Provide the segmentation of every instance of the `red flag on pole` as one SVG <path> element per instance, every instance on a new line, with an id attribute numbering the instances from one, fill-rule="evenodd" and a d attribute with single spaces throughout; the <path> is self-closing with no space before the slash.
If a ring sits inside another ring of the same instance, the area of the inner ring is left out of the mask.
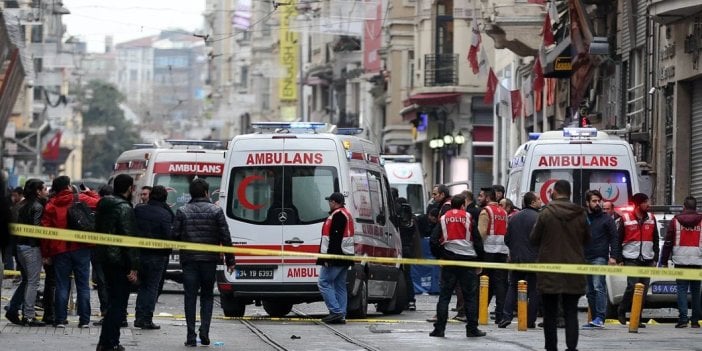
<path id="1" fill-rule="evenodd" d="M 543 45 L 539 48 L 539 53 L 536 57 L 534 64 L 534 76 L 533 89 L 538 92 L 542 91 L 544 87 L 545 82 L 544 81 L 544 74 L 543 70 L 542 63 L 544 59 L 544 49 Z"/>
<path id="2" fill-rule="evenodd" d="M 497 87 L 498 80 L 492 68 L 489 69 L 487 84 L 487 90 L 484 99 L 484 103 L 487 104 L 492 104 L 494 99 L 495 92 Z"/>
<path id="3" fill-rule="evenodd" d="M 521 117 L 522 107 L 521 94 L 520 90 L 513 90 L 511 91 L 510 92 L 511 103 L 512 115 L 512 120 L 513 122 L 516 118 Z"/>
<path id="4" fill-rule="evenodd" d="M 467 58 L 473 73 L 478 75 L 479 71 L 478 53 L 481 42 L 481 37 L 476 16 L 474 11 L 471 30 L 472 34 L 471 46 L 470 46 Z"/>
<path id="5" fill-rule="evenodd" d="M 59 158 L 60 144 L 62 133 L 63 132 L 59 130 L 48 142 L 42 152 L 43 159 L 50 161 L 54 161 Z"/>
<path id="6" fill-rule="evenodd" d="M 547 46 L 551 45 L 555 43 L 555 40 L 554 35 L 552 31 L 551 20 L 549 12 L 547 12 L 545 16 L 545 19 L 542 30 L 543 34 L 543 45 Z"/>

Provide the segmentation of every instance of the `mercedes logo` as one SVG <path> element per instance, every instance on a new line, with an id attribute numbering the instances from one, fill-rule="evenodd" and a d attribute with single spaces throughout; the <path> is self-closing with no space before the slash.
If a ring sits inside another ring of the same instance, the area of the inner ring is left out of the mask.
<path id="1" fill-rule="evenodd" d="M 287 220 L 287 213 L 283 211 L 279 213 L 278 218 L 280 222 L 286 222 Z"/>

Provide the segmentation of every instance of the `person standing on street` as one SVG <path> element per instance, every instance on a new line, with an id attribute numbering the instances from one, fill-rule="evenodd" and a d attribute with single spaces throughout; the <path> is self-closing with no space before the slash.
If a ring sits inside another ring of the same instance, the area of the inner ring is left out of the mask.
<path id="1" fill-rule="evenodd" d="M 402 258 L 422 258 L 420 237 L 417 225 L 416 216 L 413 214 L 411 206 L 406 198 L 399 197 L 396 202 L 398 205 L 398 211 L 400 218 L 399 227 L 402 244 Z M 407 305 L 405 309 L 411 311 L 416 311 L 416 301 L 413 281 L 411 271 L 412 265 L 406 264 L 402 266 L 407 288 Z"/>
<path id="2" fill-rule="evenodd" d="M 138 274 L 140 278 L 140 283 L 137 296 L 134 326 L 143 329 L 160 329 L 160 326 L 153 323 L 153 314 L 158 295 L 158 291 L 163 271 L 167 264 L 171 249 L 150 249 L 140 248 L 140 268 Z M 163 185 L 156 185 L 151 190 L 148 202 L 134 209 L 136 221 L 140 236 L 152 239 L 171 240 L 171 231 L 174 215 L 166 203 L 167 191 Z"/>
<path id="3" fill-rule="evenodd" d="M 616 265 L 622 261 L 618 235 L 616 225 L 611 216 L 603 212 L 601 205 L 602 195 L 598 190 L 591 190 L 585 193 L 586 206 L 588 213 L 587 219 L 589 224 L 592 238 L 588 245 L 585 248 L 585 257 L 588 263 L 592 265 Z M 587 275 L 587 291 L 586 295 L 593 319 L 585 327 L 603 328 L 606 315 L 607 301 L 607 289 L 605 275 Z"/>
<path id="4" fill-rule="evenodd" d="M 542 204 L 540 198 L 533 192 L 527 192 L 523 198 L 523 209 L 513 216 L 509 218 L 509 224 L 505 238 L 505 244 L 509 249 L 511 263 L 534 263 L 537 257 L 538 247 L 530 243 L 529 236 L 533 227 L 536 222 L 539 210 Z M 527 283 L 527 295 L 528 301 L 527 328 L 534 328 L 539 305 L 539 298 L 536 283 L 537 285 L 536 274 L 533 272 L 521 271 L 510 271 L 509 276 L 509 285 L 502 314 L 502 319 L 497 326 L 500 328 L 505 328 L 511 324 L 513 318 L 517 296 L 518 280 L 525 280 Z"/>
<path id="5" fill-rule="evenodd" d="M 681 268 L 698 269 L 702 268 L 702 247 L 701 243 L 702 229 L 702 214 L 697 212 L 697 201 L 693 196 L 687 196 L 683 204 L 683 212 L 673 217 L 667 229 L 659 266 L 670 266 L 669 259 L 673 262 L 674 268 Z M 700 328 L 699 322 L 702 315 L 701 305 L 700 280 L 685 280 L 677 279 L 676 283 L 677 287 L 677 301 L 679 313 L 679 317 L 675 328 L 685 328 L 690 323 L 692 328 Z M 692 314 L 688 319 L 688 288 L 692 307 Z"/>
<path id="6" fill-rule="evenodd" d="M 530 236 L 530 243 L 538 247 L 537 263 L 556 263 L 585 264 L 584 247 L 589 241 L 591 236 L 586 221 L 586 213 L 585 209 L 569 200 L 571 195 L 571 184 L 565 180 L 559 180 L 554 183 L 553 191 L 551 195 L 552 200 L 539 214 Z M 542 297 L 544 311 L 543 322 L 545 341 L 545 350 L 550 351 L 558 350 L 557 335 L 557 323 L 559 299 L 561 299 L 565 321 L 565 331 L 567 350 L 572 351 L 577 350 L 579 328 L 577 315 L 578 301 L 585 291 L 586 285 L 585 276 L 581 275 L 543 272 L 537 274 L 537 288 Z"/>
<path id="7" fill-rule="evenodd" d="M 22 307 L 23 316 L 19 324 L 29 326 L 45 326 L 44 322 L 36 319 L 35 302 L 40 280 L 40 275 L 42 268 L 42 258 L 40 244 L 40 239 L 20 236 L 16 238 L 16 252 L 22 276 L 22 282 L 15 292 L 6 313 L 6 318 L 15 324 L 19 320 L 17 311 Z M 21 224 L 40 226 L 47 193 L 44 182 L 38 179 L 29 179 L 25 184 L 23 196 L 25 200 L 18 210 L 17 222 Z"/>
<path id="8" fill-rule="evenodd" d="M 87 244 L 57 240 L 42 240 L 42 252 L 47 258 L 46 264 L 54 266 L 56 284 L 53 326 L 62 328 L 68 324 L 67 317 L 68 298 L 72 274 L 76 286 L 79 321 L 79 327 L 84 328 L 89 327 L 91 313 L 90 302 L 90 287 L 89 283 L 90 271 L 90 260 L 92 244 Z M 76 199 L 86 204 L 90 208 L 94 210 L 99 200 L 99 195 L 93 191 L 88 190 L 78 193 L 76 189 L 71 186 L 71 179 L 67 176 L 59 176 L 52 181 L 52 190 L 54 194 L 47 203 L 42 219 L 42 225 L 46 227 L 68 229 L 68 210 Z"/>
<path id="9" fill-rule="evenodd" d="M 623 262 L 625 266 L 630 266 L 649 267 L 654 266 L 658 263 L 659 253 L 659 235 L 655 218 L 652 213 L 648 212 L 650 207 L 649 198 L 646 194 L 638 193 L 633 196 L 634 209 L 630 212 L 624 212 L 622 215 L 622 226 L 620 226 L 619 241 L 623 258 Z M 622 325 L 626 325 L 626 312 L 630 311 L 631 307 L 635 284 L 640 283 L 645 284 L 641 309 L 643 310 L 645 303 L 645 299 L 650 282 L 650 278 L 638 277 L 627 277 L 627 286 L 623 297 L 618 309 L 618 320 Z M 645 324 L 640 322 L 639 328 L 645 328 Z"/>
<path id="10" fill-rule="evenodd" d="M 140 193 L 139 204 L 146 204 L 148 203 L 150 199 L 150 195 L 152 191 L 152 187 L 150 186 L 142 186 Z"/>
<path id="11" fill-rule="evenodd" d="M 197 346 L 197 335 L 195 330 L 197 297 L 199 291 L 200 297 L 200 322 L 199 335 L 202 345 L 210 345 L 209 333 L 213 306 L 213 294 L 217 265 L 221 262 L 220 253 L 185 250 L 181 250 L 180 255 L 183 274 L 184 302 L 184 308 L 186 317 L 187 331 L 185 346 L 190 347 Z M 194 179 L 189 186 L 189 191 L 191 199 L 186 205 L 178 209 L 175 216 L 172 232 L 175 239 L 186 242 L 232 247 L 231 238 L 222 208 L 211 203 L 209 196 L 209 184 L 203 179 Z M 230 273 L 234 271 L 235 261 L 234 255 L 230 253 L 225 253 L 225 263 Z"/>
<path id="12" fill-rule="evenodd" d="M 108 295 L 108 308 L 103 323 L 96 351 L 115 350 L 125 350 L 120 344 L 120 326 L 126 318 L 127 306 L 131 285 L 137 283 L 139 262 L 139 249 L 126 247 L 101 245 L 96 248 L 96 255 L 99 259 L 105 276 Z M 133 178 L 126 174 L 118 174 L 113 181 L 114 195 L 105 196 L 98 202 L 95 221 L 96 232 L 124 236 L 136 236 L 137 232 L 135 216 L 131 201 L 134 184 Z"/>
<path id="13" fill-rule="evenodd" d="M 345 324 L 345 319 L 347 308 L 347 291 L 346 282 L 348 267 L 353 265 L 353 260 L 318 258 L 316 264 L 322 266 L 319 273 L 318 288 L 330 313 L 321 320 L 328 324 Z M 330 196 L 325 198 L 329 203 L 330 214 L 325 221 L 322 228 L 320 250 L 321 254 L 345 255 L 354 256 L 354 224 L 353 217 L 345 207 L 345 200 L 344 195 L 338 192 L 334 192 Z"/>
<path id="14" fill-rule="evenodd" d="M 441 276 L 440 293 L 436 309 L 437 320 L 434 324 L 434 329 L 429 335 L 433 337 L 444 337 L 448 314 L 448 307 L 453 291 L 458 284 L 461 288 L 463 301 L 464 314 L 466 318 L 466 337 L 481 337 L 487 334 L 478 328 L 477 303 L 476 287 L 478 283 L 474 268 L 455 266 L 441 266 Z M 475 247 L 476 239 L 473 233 L 471 215 L 465 211 L 465 198 L 457 194 L 451 200 L 451 209 L 440 218 L 441 236 L 438 241 L 443 248 L 443 259 L 452 260 L 476 261 L 478 257 L 477 253 L 479 249 Z"/>
<path id="15" fill-rule="evenodd" d="M 7 199 L 5 193 L 6 189 L 6 185 L 3 174 L 0 173 L 0 272 L 3 272 L 4 268 L 4 263 L 6 260 L 5 254 L 9 251 L 7 250 L 10 240 L 10 232 L 9 225 L 12 221 L 11 205 Z M 0 274 L 0 286 L 1 288 L 4 274 Z M 2 289 L 0 288 L 0 298 L 2 294 Z"/>
<path id="16" fill-rule="evenodd" d="M 508 213 L 497 203 L 494 187 L 488 187 L 481 189 L 485 203 L 478 220 L 478 228 L 484 244 L 485 256 L 485 262 L 506 263 L 508 259 L 509 250 L 503 241 L 508 228 Z M 489 269 L 485 271 L 489 278 L 489 291 L 488 302 L 495 296 L 495 324 L 499 324 L 502 319 L 502 313 L 504 309 L 504 303 L 508 286 L 508 271 L 503 269 Z"/>

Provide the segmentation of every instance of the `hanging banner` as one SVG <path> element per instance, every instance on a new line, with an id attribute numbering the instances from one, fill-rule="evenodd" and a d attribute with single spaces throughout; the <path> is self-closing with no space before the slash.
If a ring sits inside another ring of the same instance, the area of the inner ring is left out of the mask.
<path id="1" fill-rule="evenodd" d="M 285 75 L 279 81 L 279 99 L 282 101 L 297 101 L 298 94 L 297 83 L 297 73 L 299 69 L 299 34 L 289 30 L 290 21 L 297 16 L 295 1 L 289 1 L 288 5 L 279 7 L 280 15 L 280 20 L 279 37 L 280 41 L 279 52 L 279 61 L 280 65 L 285 71 Z"/>

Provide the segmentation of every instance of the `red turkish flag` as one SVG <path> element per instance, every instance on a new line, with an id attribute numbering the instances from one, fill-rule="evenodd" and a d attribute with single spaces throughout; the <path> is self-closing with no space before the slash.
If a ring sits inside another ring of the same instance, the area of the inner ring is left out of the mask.
<path id="1" fill-rule="evenodd" d="M 478 25 L 477 18 L 474 13 L 472 20 L 472 25 L 471 29 L 472 35 L 471 45 L 467 57 L 468 61 L 473 73 L 474 74 L 478 74 L 479 70 L 478 53 L 481 42 L 481 36 L 480 31 Z"/>
<path id="2" fill-rule="evenodd" d="M 539 48 L 539 53 L 536 57 L 534 64 L 534 76 L 533 89 L 538 92 L 542 91 L 544 87 L 545 82 L 544 81 L 544 76 L 542 64 L 543 56 L 543 45 Z"/>
<path id="3" fill-rule="evenodd" d="M 512 120 L 513 122 L 516 118 L 521 117 L 522 109 L 522 105 L 521 94 L 520 90 L 514 90 L 510 91 L 511 104 L 512 114 Z"/>
<path id="4" fill-rule="evenodd" d="M 542 30 L 543 34 L 543 45 L 546 46 L 552 45 L 556 42 L 555 41 L 554 35 L 552 30 L 551 19 L 549 13 L 547 12 L 545 16 L 545 19 Z"/>
<path id="5" fill-rule="evenodd" d="M 484 99 L 484 103 L 487 104 L 492 104 L 493 102 L 495 93 L 497 86 L 498 81 L 496 76 L 492 68 L 490 68 L 488 75 L 487 86 L 487 90 Z"/>
<path id="6" fill-rule="evenodd" d="M 48 142 L 42 152 L 43 159 L 50 161 L 54 161 L 59 158 L 60 144 L 62 133 L 63 132 L 59 130 Z"/>

